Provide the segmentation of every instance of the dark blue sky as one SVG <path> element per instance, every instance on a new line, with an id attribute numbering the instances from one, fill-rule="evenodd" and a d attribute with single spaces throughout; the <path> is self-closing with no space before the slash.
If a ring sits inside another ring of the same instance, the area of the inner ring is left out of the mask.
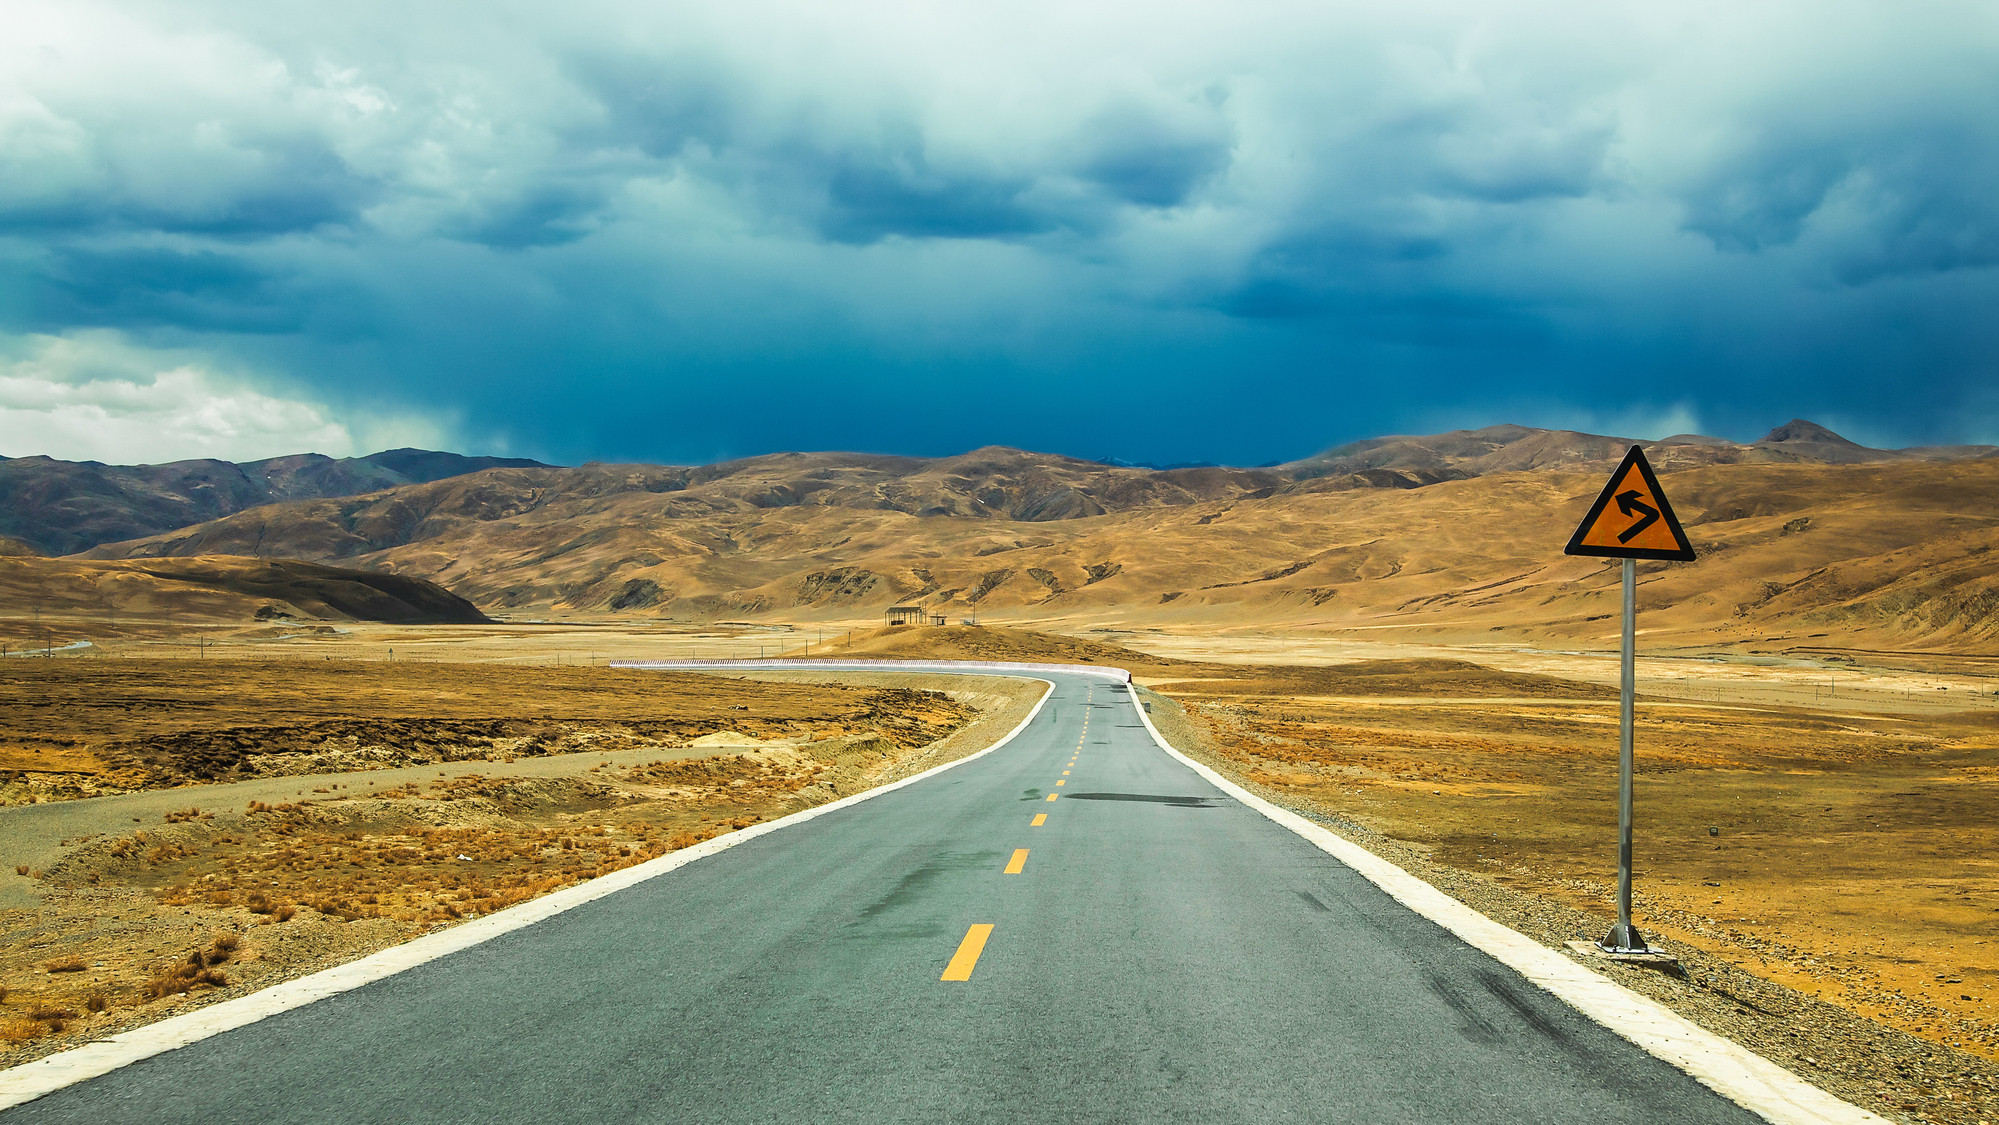
<path id="1" fill-rule="evenodd" d="M 418 444 L 556 459 L 702 461 L 773 450 L 843 448 L 940 455 L 994 442 L 1087 456 L 1261 463 L 1368 436 L 1517 422 L 1652 437 L 1690 429 L 1747 440 L 1796 415 L 1884 445 L 1999 441 L 1999 9 L 1979 3 L 1284 4 L 534 3 L 66 3 L 20 4 L 0 66 L 0 453 L 149 461 Z"/>

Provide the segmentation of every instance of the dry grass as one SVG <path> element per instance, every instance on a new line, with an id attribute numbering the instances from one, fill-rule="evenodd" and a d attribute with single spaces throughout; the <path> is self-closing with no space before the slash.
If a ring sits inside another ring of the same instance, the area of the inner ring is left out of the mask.
<path id="1" fill-rule="evenodd" d="M 748 683 L 714 677 L 592 669 L 417 663 L 396 665 L 221 659 L 215 660 L 18 661 L 0 669 L 0 804 L 79 797 L 198 783 L 438 764 L 471 768 L 485 762 L 599 751 L 669 749 L 705 735 L 731 731 L 759 739 L 824 739 L 869 726 L 902 746 L 925 745 L 968 719 L 969 711 L 939 696 L 831 685 Z M 191 806 L 168 815 L 169 824 L 214 818 L 214 812 Z M 20 751 L 36 745 L 65 753 L 48 757 Z M 341 783 L 319 782 L 331 794 Z"/>
<path id="2" fill-rule="evenodd" d="M 163 962 L 155 960 L 137 978 L 118 950 L 98 950 L 113 980 L 110 988 L 94 981 L 56 992 L 41 991 L 0 1026 L 0 1042 L 25 1043 L 67 1031 L 80 1008 L 95 1017 L 227 988 L 234 978 L 223 967 L 241 959 L 254 980 L 264 977 L 270 945 L 256 943 L 257 927 L 321 927 L 381 922 L 402 936 L 496 911 L 759 822 L 776 801 L 794 797 L 796 786 L 771 785 L 755 791 L 728 788 L 728 770 L 700 799 L 678 802 L 642 801 L 599 783 L 499 782 L 473 776 L 443 780 L 430 790 L 401 791 L 395 799 L 287 803 L 178 822 L 170 840 L 160 831 L 140 831 L 95 843 L 64 875 L 96 863 L 107 884 L 146 892 L 164 918 L 195 908 L 205 917 L 244 929 L 218 929 L 205 944 Z M 446 826 L 412 823 L 396 809 L 402 802 L 451 802 L 503 798 L 521 818 L 474 825 Z M 72 954 L 43 964 L 45 974 L 81 973 L 88 963 Z"/>
<path id="3" fill-rule="evenodd" d="M 157 968 L 142 989 L 145 999 L 154 1000 L 189 993 L 200 987 L 223 987 L 229 983 L 226 975 L 211 966 L 227 959 L 224 955 L 219 961 L 211 960 L 208 952 L 199 950 L 190 953 L 184 960 Z"/>

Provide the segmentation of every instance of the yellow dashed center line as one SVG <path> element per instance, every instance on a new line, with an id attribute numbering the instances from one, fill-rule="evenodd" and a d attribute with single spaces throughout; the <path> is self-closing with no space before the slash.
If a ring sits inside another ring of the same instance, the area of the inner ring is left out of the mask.
<path id="1" fill-rule="evenodd" d="M 968 981 L 986 943 L 994 928 L 992 924 L 973 924 L 940 978 L 941 981 Z"/>
<path id="2" fill-rule="evenodd" d="M 1072 771 L 1068 770 L 1062 771 L 1064 776 L 1068 776 Z"/>
<path id="3" fill-rule="evenodd" d="M 1039 827 L 1044 825 L 1047 819 L 1047 814 L 1037 814 L 1033 819 L 1031 823 L 1031 827 Z"/>
<path id="4" fill-rule="evenodd" d="M 1051 793 L 1047 796 L 1046 800 L 1051 802 L 1057 800 L 1059 795 Z"/>
<path id="5" fill-rule="evenodd" d="M 1029 853 L 1029 849 L 1021 848 L 1014 851 L 1010 860 L 1004 869 L 1003 874 L 1021 874 Z"/>
<path id="6" fill-rule="evenodd" d="M 1056 783 L 1057 786 L 1062 786 L 1066 785 L 1066 781 L 1058 780 Z"/>

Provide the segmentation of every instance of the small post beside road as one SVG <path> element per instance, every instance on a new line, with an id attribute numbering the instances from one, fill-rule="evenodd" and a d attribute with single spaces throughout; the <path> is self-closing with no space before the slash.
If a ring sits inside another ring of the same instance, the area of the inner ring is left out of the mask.
<path id="1" fill-rule="evenodd" d="M 1616 923 L 1596 947 L 1610 954 L 1645 954 L 1653 952 L 1632 922 L 1635 745 L 1634 732 L 1635 707 L 1636 559 L 1692 561 L 1696 556 L 1639 446 L 1633 445 L 1564 549 L 1570 555 L 1617 558 L 1621 560 L 1622 628 L 1620 659 L 1619 863 Z"/>

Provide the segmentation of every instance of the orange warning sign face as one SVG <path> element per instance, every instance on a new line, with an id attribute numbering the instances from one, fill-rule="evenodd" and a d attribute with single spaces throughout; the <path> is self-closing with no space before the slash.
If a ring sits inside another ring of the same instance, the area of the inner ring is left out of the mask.
<path id="1" fill-rule="evenodd" d="M 1633 446 L 1570 540 L 1565 554 L 1603 557 L 1691 560 L 1696 556 L 1639 447 Z"/>

